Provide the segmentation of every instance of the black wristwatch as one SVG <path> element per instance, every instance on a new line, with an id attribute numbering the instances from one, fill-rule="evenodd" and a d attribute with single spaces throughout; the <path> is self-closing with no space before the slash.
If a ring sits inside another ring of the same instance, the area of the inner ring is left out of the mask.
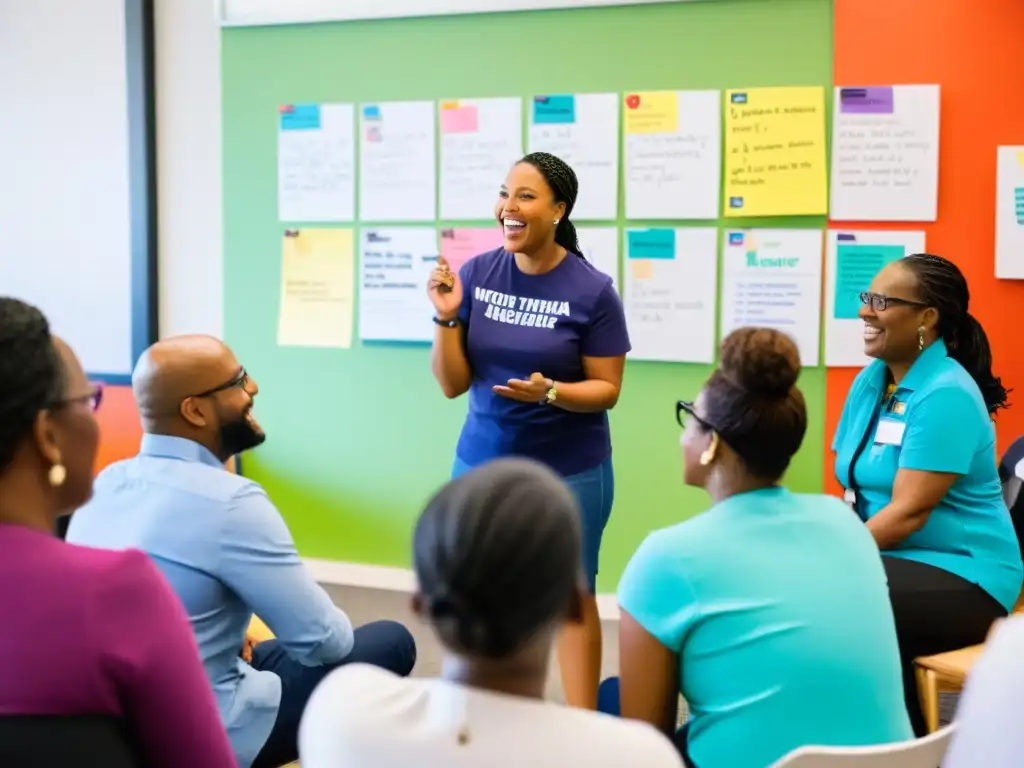
<path id="1" fill-rule="evenodd" d="M 456 317 L 450 320 L 445 320 L 435 316 L 432 318 L 434 323 L 442 327 L 449 328 L 455 328 L 459 325 L 459 321 Z"/>

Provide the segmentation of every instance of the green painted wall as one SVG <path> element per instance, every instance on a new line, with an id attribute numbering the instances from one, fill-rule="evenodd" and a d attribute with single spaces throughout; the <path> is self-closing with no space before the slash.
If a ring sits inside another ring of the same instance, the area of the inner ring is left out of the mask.
<path id="1" fill-rule="evenodd" d="M 430 375 L 427 348 L 413 345 L 355 346 L 349 350 L 278 348 L 275 343 L 283 224 L 277 220 L 276 191 L 277 106 L 282 103 L 458 98 L 578 92 L 747 87 L 778 85 L 831 85 L 832 10 L 829 0 L 723 0 L 716 2 L 224 30 L 223 55 L 226 339 L 261 386 L 256 411 L 270 439 L 246 461 L 246 473 L 262 482 L 287 519 L 303 556 L 407 567 L 412 524 L 428 495 L 446 480 L 466 401 L 446 402 Z M 648 531 L 699 513 L 707 504 L 702 494 L 682 486 L 674 402 L 694 397 L 711 370 L 706 366 L 629 362 L 621 401 L 612 416 L 617 489 L 614 514 L 605 536 L 599 590 L 612 592 L 627 560 Z M 812 427 L 786 481 L 801 491 L 822 489 L 825 370 L 807 370 L 801 378 Z M 824 218 L 729 221 L 729 226 L 758 225 L 824 227 Z"/>

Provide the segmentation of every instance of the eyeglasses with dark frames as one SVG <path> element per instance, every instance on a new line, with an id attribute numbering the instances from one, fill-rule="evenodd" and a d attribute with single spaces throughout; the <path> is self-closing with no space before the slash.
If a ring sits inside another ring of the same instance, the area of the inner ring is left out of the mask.
<path id="1" fill-rule="evenodd" d="M 51 407 L 57 409 L 73 405 L 86 404 L 90 409 L 94 413 L 98 411 L 103 399 L 103 385 L 97 382 L 95 383 L 90 383 L 91 392 L 89 394 L 73 397 L 63 398 L 53 403 Z"/>
<path id="2" fill-rule="evenodd" d="M 868 292 L 860 292 L 859 297 L 862 304 L 869 306 L 876 312 L 885 311 L 890 305 L 895 306 L 911 306 L 924 308 L 931 305 L 922 302 L 887 296 L 883 294 Z"/>
<path id="3" fill-rule="evenodd" d="M 686 418 L 691 418 L 706 429 L 714 429 L 710 424 L 695 413 L 695 406 L 694 402 L 681 400 L 676 402 L 676 420 L 680 427 L 685 427 Z"/>
<path id="4" fill-rule="evenodd" d="M 236 388 L 244 388 L 249 380 L 248 374 L 244 368 L 241 368 L 239 372 L 230 380 L 213 388 L 191 396 L 198 398 L 208 397 L 221 392 Z"/>

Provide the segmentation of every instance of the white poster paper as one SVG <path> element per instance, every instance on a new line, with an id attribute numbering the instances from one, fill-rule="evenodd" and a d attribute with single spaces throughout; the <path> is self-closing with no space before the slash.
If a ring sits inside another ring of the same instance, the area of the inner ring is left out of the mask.
<path id="1" fill-rule="evenodd" d="M 354 105 L 340 104 L 301 104 L 283 105 L 279 109 L 278 154 L 278 210 L 281 221 L 298 222 L 347 222 L 355 219 L 355 162 Z"/>
<path id="2" fill-rule="evenodd" d="M 996 277 L 1007 279 L 1024 279 L 1024 145 L 999 147 L 997 155 L 996 224 Z"/>
<path id="3" fill-rule="evenodd" d="M 359 212 L 361 221 L 433 221 L 436 217 L 436 175 L 435 104 L 430 101 L 413 102 L 381 102 L 362 105 L 360 111 L 360 170 L 359 179 L 360 199 Z"/>
<path id="4" fill-rule="evenodd" d="M 431 227 L 394 227 L 390 228 L 368 228 L 361 231 L 359 261 L 360 290 L 359 301 L 359 335 L 362 340 L 387 341 L 429 341 L 433 339 L 432 306 L 425 290 L 430 273 L 436 265 L 439 251 L 437 231 Z"/>
<path id="5" fill-rule="evenodd" d="M 590 263 L 600 271 L 610 276 L 617 291 L 619 291 L 619 230 L 615 227 L 578 227 L 577 233 L 580 246 L 583 254 Z"/>

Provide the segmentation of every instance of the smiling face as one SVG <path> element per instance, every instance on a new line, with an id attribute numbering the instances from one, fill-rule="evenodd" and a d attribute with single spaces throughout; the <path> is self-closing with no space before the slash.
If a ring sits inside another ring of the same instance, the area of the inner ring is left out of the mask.
<path id="1" fill-rule="evenodd" d="M 872 282 L 868 292 L 874 296 L 869 303 L 861 306 L 858 314 L 864 322 L 864 351 L 868 356 L 881 359 L 887 362 L 906 362 L 915 359 L 920 350 L 918 329 L 922 328 L 927 339 L 932 338 L 938 317 L 936 309 L 921 304 L 916 277 L 913 272 L 899 262 L 894 262 L 881 269 Z M 885 309 L 879 308 L 884 303 Z"/>
<path id="2" fill-rule="evenodd" d="M 505 238 L 504 247 L 508 252 L 532 255 L 553 244 L 556 226 L 555 222 L 564 216 L 566 205 L 555 201 L 552 190 L 539 170 L 529 163 L 518 163 L 512 168 L 500 190 L 495 210 L 496 218 L 503 228 Z"/>

